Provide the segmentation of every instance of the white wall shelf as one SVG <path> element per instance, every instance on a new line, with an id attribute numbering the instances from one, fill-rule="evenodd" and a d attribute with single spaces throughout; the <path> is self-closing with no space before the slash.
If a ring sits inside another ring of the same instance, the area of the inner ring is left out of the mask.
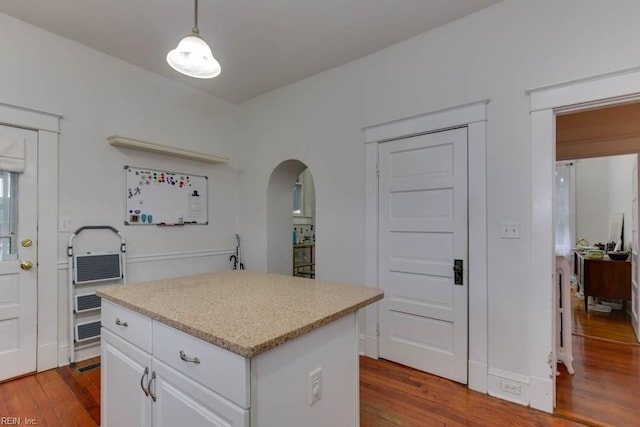
<path id="1" fill-rule="evenodd" d="M 226 163 L 230 160 L 228 158 L 192 151 L 184 149 L 167 146 L 145 141 L 116 135 L 107 137 L 107 141 L 113 146 L 123 147 L 161 154 L 170 156 L 183 158 L 211 163 Z"/>

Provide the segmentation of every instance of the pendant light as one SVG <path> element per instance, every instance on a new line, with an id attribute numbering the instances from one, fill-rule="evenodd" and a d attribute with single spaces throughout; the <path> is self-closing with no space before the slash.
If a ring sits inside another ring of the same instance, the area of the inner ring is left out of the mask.
<path id="1" fill-rule="evenodd" d="M 199 36 L 198 21 L 198 0 L 195 0 L 194 13 L 194 26 L 192 30 L 192 34 L 183 38 L 175 49 L 171 50 L 167 55 L 167 61 L 170 66 L 177 71 L 191 77 L 204 79 L 217 77 L 221 72 L 221 68 L 219 63 L 213 56 L 211 49 L 203 39 Z"/>

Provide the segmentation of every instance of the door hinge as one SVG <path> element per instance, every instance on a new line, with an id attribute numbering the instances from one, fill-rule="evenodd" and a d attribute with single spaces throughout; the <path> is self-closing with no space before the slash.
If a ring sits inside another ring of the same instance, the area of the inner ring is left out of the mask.
<path id="1" fill-rule="evenodd" d="M 376 323 L 376 332 L 378 338 L 380 335 L 380 328 L 379 323 Z"/>
<path id="2" fill-rule="evenodd" d="M 381 176 L 380 175 L 379 163 L 376 163 L 376 172 L 377 176 Z"/>

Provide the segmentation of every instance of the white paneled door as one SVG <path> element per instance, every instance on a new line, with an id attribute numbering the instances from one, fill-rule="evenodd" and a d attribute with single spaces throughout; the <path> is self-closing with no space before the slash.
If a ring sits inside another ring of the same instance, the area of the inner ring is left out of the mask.
<path id="1" fill-rule="evenodd" d="M 37 152 L 37 132 L 0 125 L 0 381 L 28 373 L 36 370 L 37 290 Z"/>
<path id="2" fill-rule="evenodd" d="M 468 303 L 467 254 L 468 250 L 467 189 L 467 128 L 456 129 L 386 142 L 379 145 L 379 281 L 386 295 L 380 306 L 380 357 L 467 384 L 468 338 Z M 459 274 L 453 271 L 459 265 Z"/>

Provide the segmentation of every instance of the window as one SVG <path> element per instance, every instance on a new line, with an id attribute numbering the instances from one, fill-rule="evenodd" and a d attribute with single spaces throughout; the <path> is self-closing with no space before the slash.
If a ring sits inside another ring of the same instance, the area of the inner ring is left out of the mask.
<path id="1" fill-rule="evenodd" d="M 293 214 L 301 216 L 304 215 L 304 202 L 303 185 L 301 181 L 301 177 L 299 175 L 294 185 L 293 194 Z"/>
<path id="2" fill-rule="evenodd" d="M 16 242 L 18 210 L 17 190 L 18 182 L 18 174 L 13 172 L 0 171 L 0 261 L 13 260 L 17 259 L 17 242 Z"/>

